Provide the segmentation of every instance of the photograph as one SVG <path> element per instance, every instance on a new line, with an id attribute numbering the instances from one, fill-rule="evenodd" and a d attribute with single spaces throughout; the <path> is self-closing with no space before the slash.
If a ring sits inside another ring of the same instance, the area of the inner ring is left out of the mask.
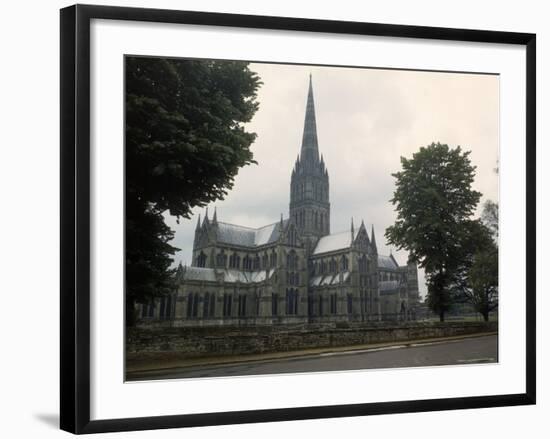
<path id="1" fill-rule="evenodd" d="M 442 366 L 453 367 L 498 362 L 499 210 L 499 75 L 494 73 L 392 69 L 375 67 L 290 64 L 233 60 L 124 55 L 125 381 L 139 381 Z"/>

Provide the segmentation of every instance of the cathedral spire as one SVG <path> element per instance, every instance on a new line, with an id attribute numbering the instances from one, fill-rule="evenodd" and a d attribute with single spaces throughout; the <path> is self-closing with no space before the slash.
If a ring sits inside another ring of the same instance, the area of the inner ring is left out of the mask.
<path id="1" fill-rule="evenodd" d="M 377 250 L 376 240 L 375 237 L 374 227 L 372 224 L 371 233 L 371 243 L 375 250 Z"/>
<path id="2" fill-rule="evenodd" d="M 354 227 L 353 216 L 351 219 L 351 241 L 353 242 L 355 238 L 355 234 Z"/>
<path id="3" fill-rule="evenodd" d="M 214 207 L 214 213 L 212 221 L 215 224 L 217 224 L 217 209 L 218 208 Z"/>
<path id="4" fill-rule="evenodd" d="M 199 230 L 201 225 L 201 217 L 199 212 L 196 228 L 196 230 Z"/>
<path id="5" fill-rule="evenodd" d="M 310 73 L 309 80 L 309 86 L 306 109 L 303 136 L 301 150 L 301 162 L 306 163 L 306 167 L 310 167 L 319 162 L 319 158 L 318 143 L 316 125 L 315 109 L 312 84 L 312 78 Z"/>

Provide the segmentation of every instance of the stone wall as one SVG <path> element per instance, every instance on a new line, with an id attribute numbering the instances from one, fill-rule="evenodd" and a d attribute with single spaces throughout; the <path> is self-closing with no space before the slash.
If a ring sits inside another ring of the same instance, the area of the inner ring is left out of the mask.
<path id="1" fill-rule="evenodd" d="M 410 322 L 388 326 L 388 322 L 377 324 L 347 324 L 301 325 L 247 328 L 222 328 L 214 327 L 192 328 L 130 328 L 127 332 L 127 353 L 164 352 L 176 352 L 181 356 L 188 358 L 212 356 L 236 355 L 291 351 L 318 348 L 326 348 L 423 339 L 456 336 L 497 331 L 499 322 L 448 322 L 438 323 Z"/>

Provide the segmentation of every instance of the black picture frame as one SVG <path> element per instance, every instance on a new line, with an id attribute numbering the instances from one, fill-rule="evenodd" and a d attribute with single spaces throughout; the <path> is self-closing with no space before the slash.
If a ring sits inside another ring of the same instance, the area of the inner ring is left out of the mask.
<path id="1" fill-rule="evenodd" d="M 491 31 L 291 18 L 119 7 L 75 5 L 61 10 L 60 31 L 61 58 L 60 62 L 61 200 L 61 274 L 60 425 L 62 429 L 75 434 L 262 422 L 414 412 L 536 404 L 536 317 L 535 312 L 536 278 L 536 149 L 536 34 Z M 188 414 L 120 419 L 90 420 L 90 174 L 90 23 L 92 19 L 119 20 L 300 31 L 458 41 L 521 45 L 526 47 L 526 201 L 526 359 L 526 392 L 515 394 L 375 403 L 337 405 L 214 413 Z"/>

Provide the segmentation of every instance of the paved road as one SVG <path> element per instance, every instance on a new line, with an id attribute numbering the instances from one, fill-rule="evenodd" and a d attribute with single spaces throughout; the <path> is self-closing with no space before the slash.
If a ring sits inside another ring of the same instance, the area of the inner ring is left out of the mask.
<path id="1" fill-rule="evenodd" d="M 384 368 L 486 363 L 497 361 L 497 335 L 492 335 L 458 340 L 406 346 L 398 346 L 373 350 L 352 351 L 318 354 L 303 357 L 211 366 L 175 369 L 153 373 L 142 373 L 131 376 L 129 380 L 140 380 L 186 378 L 232 376 L 283 373 L 291 373 Z"/>

